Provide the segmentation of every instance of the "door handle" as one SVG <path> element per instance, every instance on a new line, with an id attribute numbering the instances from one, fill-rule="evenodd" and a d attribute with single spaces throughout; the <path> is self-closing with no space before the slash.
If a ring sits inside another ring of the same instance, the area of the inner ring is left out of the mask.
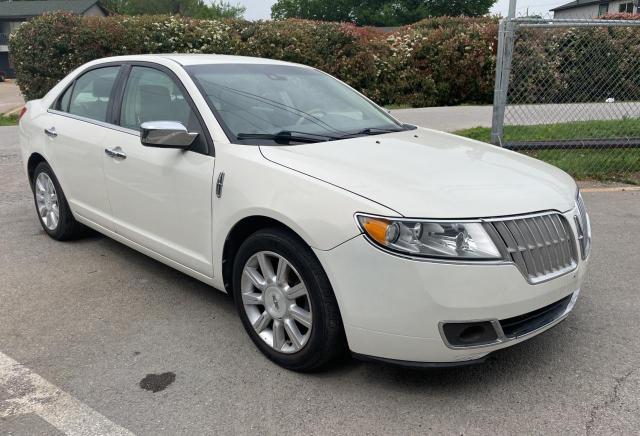
<path id="1" fill-rule="evenodd" d="M 54 126 L 49 128 L 45 128 L 44 131 L 45 134 L 50 137 L 53 138 L 57 137 L 58 135 Z"/>
<path id="2" fill-rule="evenodd" d="M 124 153 L 120 147 L 116 147 L 112 149 L 106 149 L 104 150 L 106 155 L 115 159 L 119 159 L 122 160 L 127 158 L 126 154 Z"/>

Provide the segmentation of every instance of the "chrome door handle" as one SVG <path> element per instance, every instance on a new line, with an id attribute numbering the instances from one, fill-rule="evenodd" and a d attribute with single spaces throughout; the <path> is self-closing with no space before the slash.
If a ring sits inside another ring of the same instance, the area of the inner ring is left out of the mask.
<path id="1" fill-rule="evenodd" d="M 54 126 L 50 128 L 46 128 L 44 129 L 44 133 L 48 136 L 54 138 L 58 136 L 58 135 Z"/>
<path id="2" fill-rule="evenodd" d="M 112 149 L 106 149 L 104 150 L 106 155 L 115 159 L 119 159 L 121 160 L 126 159 L 126 155 L 122 150 L 120 147 L 116 147 Z"/>

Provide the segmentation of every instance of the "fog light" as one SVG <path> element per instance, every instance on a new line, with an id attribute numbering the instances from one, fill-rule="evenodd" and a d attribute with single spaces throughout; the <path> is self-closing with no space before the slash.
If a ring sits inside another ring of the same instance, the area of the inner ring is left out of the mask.
<path id="1" fill-rule="evenodd" d="M 491 344 L 497 341 L 498 337 L 492 323 L 487 320 L 482 322 L 464 322 L 444 323 L 442 326 L 442 331 L 445 338 L 449 345 L 456 347 L 474 346 Z"/>

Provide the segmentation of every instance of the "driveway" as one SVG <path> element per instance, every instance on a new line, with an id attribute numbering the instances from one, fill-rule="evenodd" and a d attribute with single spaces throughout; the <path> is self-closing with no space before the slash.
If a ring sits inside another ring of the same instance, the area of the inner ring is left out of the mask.
<path id="1" fill-rule="evenodd" d="M 16 127 L 0 128 L 0 434 L 126 434 L 155 435 L 196 434 L 564 434 L 638 434 L 640 427 L 640 347 L 636 326 L 640 324 L 638 245 L 640 241 L 640 192 L 586 193 L 595 235 L 590 271 L 576 309 L 566 321 L 537 338 L 495 354 L 484 365 L 448 370 L 416 371 L 346 359 L 326 373 L 303 375 L 283 370 L 262 357 L 243 330 L 228 296 L 105 237 L 93 235 L 76 242 L 60 243 L 49 239 L 40 227 L 19 158 Z"/>
<path id="2" fill-rule="evenodd" d="M 450 132 L 458 130 L 476 127 L 491 127 L 492 111 L 492 106 L 454 106 L 450 107 L 435 107 L 391 110 L 391 114 L 403 122 L 423 127 Z"/>
<path id="3" fill-rule="evenodd" d="M 594 120 L 621 120 L 627 118 L 640 118 L 640 102 L 617 102 L 615 103 L 587 103 L 565 104 L 515 105 L 507 106 L 505 114 L 505 125 L 531 125 L 550 124 Z M 453 106 L 451 107 L 438 107 L 392 110 L 393 115 L 404 122 L 420 126 L 449 132 L 476 127 L 491 127 L 492 115 L 492 106 Z"/>
<path id="4" fill-rule="evenodd" d="M 0 115 L 11 111 L 24 105 L 24 100 L 14 80 L 10 79 L 4 82 L 0 82 Z"/>

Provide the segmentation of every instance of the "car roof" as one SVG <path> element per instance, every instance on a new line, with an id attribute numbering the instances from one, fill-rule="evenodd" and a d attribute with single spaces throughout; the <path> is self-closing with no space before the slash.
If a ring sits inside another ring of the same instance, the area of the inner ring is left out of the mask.
<path id="1" fill-rule="evenodd" d="M 166 54 L 157 54 L 139 55 L 119 56 L 100 59 L 100 63 L 104 62 L 123 61 L 151 61 L 163 59 L 169 59 L 183 66 L 222 64 L 252 64 L 275 65 L 284 65 L 311 68 L 307 66 L 288 62 L 264 58 L 254 57 L 212 54 L 206 54 L 168 53 Z"/>

